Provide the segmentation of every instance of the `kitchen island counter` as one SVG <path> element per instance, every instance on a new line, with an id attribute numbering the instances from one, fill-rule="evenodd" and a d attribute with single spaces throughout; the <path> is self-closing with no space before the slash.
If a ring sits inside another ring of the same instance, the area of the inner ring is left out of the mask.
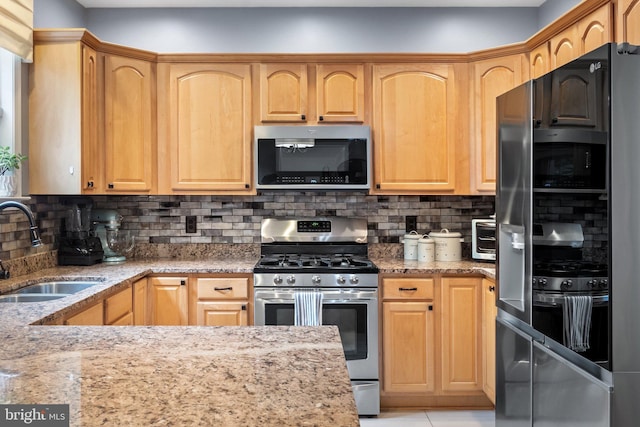
<path id="1" fill-rule="evenodd" d="M 358 426 L 359 422 L 339 335 L 336 326 L 309 327 L 114 327 L 27 326 L 20 328 L 2 328 L 3 347 L 0 351 L 0 402 L 5 403 L 28 404 L 69 404 L 71 426 L 152 426 L 156 425 L 197 426 Z"/>

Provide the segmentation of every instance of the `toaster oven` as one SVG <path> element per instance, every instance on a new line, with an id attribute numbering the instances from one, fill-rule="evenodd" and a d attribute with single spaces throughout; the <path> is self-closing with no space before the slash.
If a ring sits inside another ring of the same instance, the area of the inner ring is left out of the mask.
<path id="1" fill-rule="evenodd" d="M 472 219 L 472 258 L 476 260 L 492 261 L 496 261 L 496 224 L 495 219 Z"/>

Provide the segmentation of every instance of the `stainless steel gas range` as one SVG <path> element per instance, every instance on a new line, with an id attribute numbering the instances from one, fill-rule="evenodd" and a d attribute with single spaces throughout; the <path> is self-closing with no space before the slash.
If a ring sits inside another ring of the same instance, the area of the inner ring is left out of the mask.
<path id="1" fill-rule="evenodd" d="M 261 258 L 254 268 L 254 321 L 256 325 L 337 325 L 341 336 L 359 415 L 379 415 L 378 320 L 378 268 L 367 258 L 367 223 L 365 219 L 325 217 L 320 218 L 279 218 L 263 219 L 261 227 Z"/>

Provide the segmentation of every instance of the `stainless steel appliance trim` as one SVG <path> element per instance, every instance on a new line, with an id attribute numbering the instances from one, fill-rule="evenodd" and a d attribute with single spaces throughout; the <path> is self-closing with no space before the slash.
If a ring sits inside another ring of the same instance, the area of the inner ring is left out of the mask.
<path id="1" fill-rule="evenodd" d="M 319 217 L 317 218 L 266 218 L 261 221 L 261 239 L 262 243 L 284 242 L 308 242 L 313 243 L 336 242 L 345 242 L 366 243 L 368 231 L 367 226 L 367 220 L 363 218 Z M 302 221 L 329 221 L 331 224 L 331 232 L 297 232 L 297 224 Z"/>
<path id="2" fill-rule="evenodd" d="M 380 386 L 379 381 L 352 381 L 351 383 L 358 412 L 359 415 L 378 415 L 380 412 Z"/>
<path id="3" fill-rule="evenodd" d="M 254 274 L 254 288 L 263 288 L 265 287 L 286 289 L 296 287 L 303 287 L 307 288 L 314 287 L 328 287 L 348 289 L 359 288 L 378 288 L 378 274 L 374 273 L 366 273 L 358 274 L 357 271 L 345 273 L 331 273 L 327 274 L 321 273 L 316 274 L 312 273 L 278 272 L 277 270 L 272 273 L 258 273 Z M 340 282 L 344 279 L 344 283 Z M 330 272 L 330 269 L 325 270 Z"/>

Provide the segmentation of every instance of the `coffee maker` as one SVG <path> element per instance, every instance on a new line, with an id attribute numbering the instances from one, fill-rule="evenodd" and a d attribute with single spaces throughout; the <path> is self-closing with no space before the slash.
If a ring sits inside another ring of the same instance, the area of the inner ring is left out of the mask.
<path id="1" fill-rule="evenodd" d="M 103 261 L 104 254 L 103 247 L 99 238 L 94 235 L 91 228 L 91 218 L 92 204 L 90 200 L 80 199 L 72 200 L 68 203 L 69 207 L 62 222 L 60 242 L 58 250 L 58 265 L 92 265 Z"/>
<path id="2" fill-rule="evenodd" d="M 104 255 L 103 262 L 108 263 L 120 263 L 126 260 L 124 254 L 130 251 L 133 247 L 134 241 L 128 230 L 121 230 L 122 217 L 117 211 L 108 209 L 97 209 L 92 211 L 91 216 L 91 220 L 95 233 L 99 238 L 101 242 Z"/>

